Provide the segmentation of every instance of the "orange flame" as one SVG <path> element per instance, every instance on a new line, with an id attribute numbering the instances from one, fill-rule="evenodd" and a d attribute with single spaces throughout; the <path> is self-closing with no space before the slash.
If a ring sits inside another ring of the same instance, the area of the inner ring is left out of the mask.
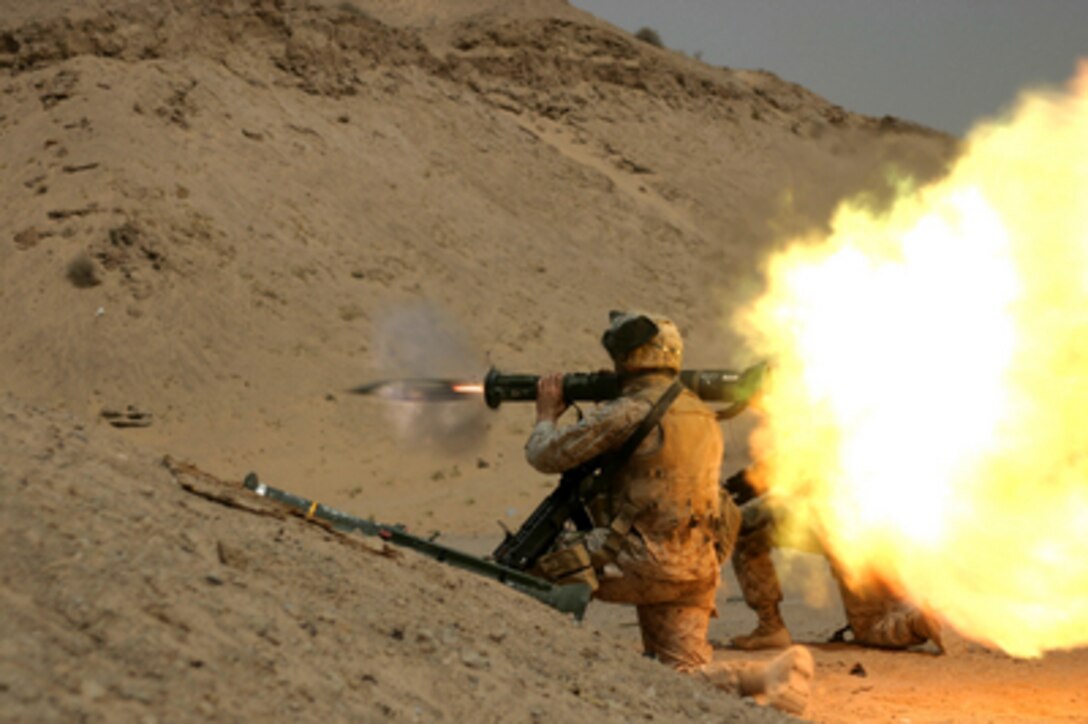
<path id="1" fill-rule="evenodd" d="M 481 383 L 456 383 L 452 385 L 453 391 L 460 394 L 483 394 L 484 390 L 484 385 Z"/>
<path id="2" fill-rule="evenodd" d="M 902 189 L 890 209 L 878 213 L 850 203 L 838 209 L 828 238 L 798 240 L 769 263 L 767 293 L 737 317 L 738 326 L 759 352 L 774 355 L 777 365 L 764 395 L 762 422 L 750 441 L 772 495 L 785 500 L 800 524 L 821 531 L 829 550 L 854 582 L 877 576 L 897 582 L 906 597 L 939 614 L 964 635 L 1022 657 L 1088 644 L 1088 61 L 1067 90 L 1025 94 L 1007 121 L 980 126 L 968 137 L 964 153 L 943 180 L 922 189 Z"/>

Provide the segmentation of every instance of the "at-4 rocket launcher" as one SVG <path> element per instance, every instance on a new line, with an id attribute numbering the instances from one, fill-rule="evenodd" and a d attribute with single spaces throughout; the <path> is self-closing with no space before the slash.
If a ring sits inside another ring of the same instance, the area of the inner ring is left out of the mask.
<path id="1" fill-rule="evenodd" d="M 680 382 L 705 401 L 728 404 L 727 412 L 738 406 L 743 407 L 761 387 L 767 364 L 763 361 L 740 372 L 719 369 L 683 370 L 679 373 Z M 563 376 L 563 393 L 566 402 L 590 401 L 599 402 L 616 398 L 620 394 L 622 379 L 617 373 L 609 371 L 587 373 L 568 373 Z M 534 401 L 537 396 L 538 375 L 516 374 L 503 374 L 493 367 L 484 378 L 483 393 L 486 404 L 494 409 L 506 401 Z"/>
<path id="2" fill-rule="evenodd" d="M 489 408 L 496 409 L 504 402 L 527 402 L 536 400 L 539 375 L 503 373 L 492 367 L 481 383 L 477 381 L 434 378 L 397 379 L 374 382 L 351 389 L 351 393 L 378 396 L 396 401 L 427 402 L 466 400 L 482 397 Z M 763 384 L 768 363 L 762 362 L 739 372 L 721 369 L 684 370 L 679 373 L 681 383 L 706 402 L 728 405 L 717 414 L 725 420 L 741 412 Z M 619 396 L 623 380 L 615 371 L 575 372 L 563 375 L 563 392 L 566 403 L 607 401 Z"/>

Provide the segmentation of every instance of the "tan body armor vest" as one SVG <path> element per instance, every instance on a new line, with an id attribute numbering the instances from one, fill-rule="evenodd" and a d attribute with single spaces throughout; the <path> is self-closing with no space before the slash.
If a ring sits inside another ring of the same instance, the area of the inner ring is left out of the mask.
<path id="1" fill-rule="evenodd" d="M 624 573 L 650 579 L 673 581 L 707 580 L 717 576 L 719 564 L 715 549 L 720 514 L 719 474 L 723 450 L 721 430 L 713 413 L 696 395 L 685 389 L 680 393 L 656 426 L 617 473 L 603 496 L 603 505 L 593 506 L 597 525 L 616 527 L 617 518 L 629 517 L 630 529 L 622 540 L 615 562 Z M 644 399 L 652 406 L 673 382 L 668 375 L 652 374 L 633 379 L 624 385 L 623 394 Z"/>

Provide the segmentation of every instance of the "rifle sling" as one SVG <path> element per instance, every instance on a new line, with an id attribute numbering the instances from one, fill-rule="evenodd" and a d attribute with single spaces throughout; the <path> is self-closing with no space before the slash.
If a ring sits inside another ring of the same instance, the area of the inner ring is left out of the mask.
<path id="1" fill-rule="evenodd" d="M 647 415 L 614 456 L 610 458 L 602 469 L 602 477 L 609 479 L 628 460 L 650 432 L 658 423 L 669 407 L 683 389 L 683 385 L 679 380 L 675 380 L 656 402 Z"/>

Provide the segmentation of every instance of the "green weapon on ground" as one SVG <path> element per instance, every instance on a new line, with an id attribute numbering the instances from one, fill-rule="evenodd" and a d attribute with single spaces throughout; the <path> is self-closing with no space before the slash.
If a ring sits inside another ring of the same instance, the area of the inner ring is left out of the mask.
<path id="1" fill-rule="evenodd" d="M 386 525 L 363 519 L 265 484 L 259 480 L 257 474 L 251 472 L 244 478 L 244 486 L 258 495 L 306 512 L 306 519 L 314 518 L 330 523 L 334 528 L 344 531 L 358 531 L 364 535 L 377 537 L 392 544 L 412 549 L 446 564 L 495 580 L 536 599 L 560 612 L 572 614 L 580 621 L 583 616 L 591 595 L 590 586 L 583 584 L 557 585 L 515 569 L 485 560 L 480 557 L 409 534 L 402 527 Z"/>

